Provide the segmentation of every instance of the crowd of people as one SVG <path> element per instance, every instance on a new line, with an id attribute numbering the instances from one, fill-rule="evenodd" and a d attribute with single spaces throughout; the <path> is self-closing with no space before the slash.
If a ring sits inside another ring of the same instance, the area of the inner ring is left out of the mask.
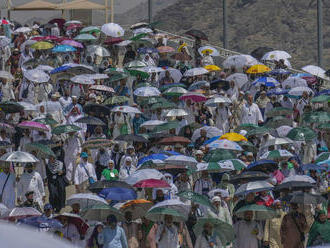
<path id="1" fill-rule="evenodd" d="M 258 49 L 251 55 L 234 55 L 223 59 L 217 49 L 207 44 L 207 37 L 202 31 L 191 29 L 185 34 L 190 40 L 163 33 L 155 28 L 154 24 L 140 23 L 133 25 L 126 31 L 118 24 L 110 23 L 100 26 L 85 26 L 79 21 L 53 20 L 46 24 L 20 25 L 4 18 L 1 22 L 0 51 L 0 119 L 0 223 L 31 226 L 37 231 L 45 231 L 78 247 L 99 248 L 165 248 L 169 247 L 208 248 L 261 248 L 299 248 L 317 246 L 330 247 L 330 189 L 329 184 L 330 146 L 330 91 L 327 87 L 330 77 L 323 69 L 312 65 L 305 66 L 300 73 L 292 73 L 290 61 L 291 55 L 284 51 Z"/>

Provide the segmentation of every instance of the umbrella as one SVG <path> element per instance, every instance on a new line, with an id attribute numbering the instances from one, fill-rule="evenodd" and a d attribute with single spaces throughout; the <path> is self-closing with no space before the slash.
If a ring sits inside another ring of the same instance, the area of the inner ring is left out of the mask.
<path id="1" fill-rule="evenodd" d="M 0 104 L 0 108 L 3 112 L 8 113 L 15 113 L 20 112 L 24 110 L 24 107 L 18 103 L 16 102 L 7 101 L 5 102 L 1 102 Z"/>
<path id="2" fill-rule="evenodd" d="M 184 74 L 185 77 L 192 77 L 200 75 L 203 75 L 208 73 L 210 72 L 206 69 L 202 67 L 198 67 L 194 68 L 187 70 Z"/>
<path id="3" fill-rule="evenodd" d="M 329 131 L 330 129 L 330 123 L 322 123 L 324 124 L 320 124 L 317 128 L 321 130 L 324 130 Z"/>
<path id="4" fill-rule="evenodd" d="M 154 153 L 156 154 L 152 154 L 148 156 L 146 156 L 142 158 L 138 161 L 138 166 L 140 166 L 146 163 L 152 162 L 154 161 L 158 161 L 163 162 L 163 160 L 164 160 L 169 157 L 169 156 L 163 153 Z"/>
<path id="5" fill-rule="evenodd" d="M 86 233 L 89 227 L 89 225 L 85 222 L 83 218 L 82 218 L 78 215 L 70 213 L 64 213 L 54 217 L 54 219 L 67 218 L 68 222 L 75 225 L 80 235 L 84 236 Z"/>
<path id="6" fill-rule="evenodd" d="M 289 118 L 287 118 L 283 116 L 276 116 L 268 120 L 265 126 L 265 127 L 270 128 L 277 128 L 281 126 L 291 126 L 293 122 L 293 120 Z"/>
<path id="7" fill-rule="evenodd" d="M 306 80 L 303 79 L 298 77 L 290 77 L 288 78 L 284 81 L 282 83 L 282 88 L 284 89 L 288 88 L 303 87 L 308 87 Z"/>
<path id="8" fill-rule="evenodd" d="M 208 198 L 207 196 L 203 195 L 190 191 L 184 191 L 179 193 L 178 192 L 177 196 L 184 199 L 189 200 L 192 202 L 197 203 L 197 204 L 205 206 L 209 208 L 214 209 L 213 205 L 212 204 Z"/>
<path id="9" fill-rule="evenodd" d="M 152 129 L 156 127 L 157 126 L 167 123 L 166 121 L 154 120 L 149 120 L 151 121 L 146 121 L 141 124 L 140 127 L 140 128 L 143 127 L 147 129 Z"/>
<path id="10" fill-rule="evenodd" d="M 49 131 L 48 127 L 44 124 L 38 122 L 32 121 L 25 121 L 18 124 L 18 127 L 25 129 L 28 129 L 40 131 L 47 131 L 45 132 Z"/>
<path id="11" fill-rule="evenodd" d="M 215 65 L 208 65 L 204 66 L 205 69 L 209 71 L 221 71 L 221 68 L 219 66 Z"/>
<path id="12" fill-rule="evenodd" d="M 101 28 L 101 31 L 108 36 L 115 37 L 120 37 L 124 36 L 125 31 L 124 30 L 120 25 L 113 23 L 106 23 L 108 24 L 103 24 Z"/>
<path id="13" fill-rule="evenodd" d="M 293 110 L 289 108 L 280 107 L 276 107 L 272 109 L 266 113 L 266 115 L 269 119 L 269 117 L 282 116 L 287 116 L 292 114 L 293 112 Z"/>
<path id="14" fill-rule="evenodd" d="M 256 79 L 253 83 L 252 81 L 252 85 L 256 86 L 265 85 L 267 87 L 275 87 L 280 85 L 280 84 L 275 78 L 269 77 L 263 77 Z"/>
<path id="15" fill-rule="evenodd" d="M 325 70 L 317 66 L 311 65 L 307 65 L 302 68 L 302 70 L 310 74 L 323 79 L 328 80 L 329 80 L 329 77 L 326 76 L 325 71 Z"/>
<path id="16" fill-rule="evenodd" d="M 226 81 L 231 82 L 229 81 L 234 81 L 236 85 L 240 88 L 249 81 L 247 75 L 242 73 L 235 73 L 231 75 L 226 78 Z"/>
<path id="17" fill-rule="evenodd" d="M 172 87 L 168 89 L 163 92 L 163 95 L 172 96 L 180 96 L 188 92 L 187 90 L 181 87 Z"/>
<path id="18" fill-rule="evenodd" d="M 125 180 L 125 182 L 131 185 L 133 185 L 142 180 L 149 179 L 161 179 L 163 178 L 163 174 L 158 171 L 154 169 L 140 169 L 142 170 L 138 170 L 133 173 L 128 177 Z"/>
<path id="19" fill-rule="evenodd" d="M 174 82 L 180 82 L 180 81 L 182 77 L 182 72 L 181 74 L 180 70 L 173 68 L 167 68 L 166 71 L 161 72 L 159 75 L 159 80 L 163 79 L 165 77 L 166 73 L 167 70 L 169 72 L 171 77 L 173 78 Z M 207 69 L 202 68 L 205 70 Z"/>
<path id="20" fill-rule="evenodd" d="M 14 80 L 14 78 L 10 72 L 4 71 L 0 71 L 0 78 L 4 78 L 10 80 Z"/>
<path id="21" fill-rule="evenodd" d="M 109 188 L 106 188 L 102 190 L 99 192 L 99 196 L 107 200 L 121 201 L 126 200 L 132 200 L 137 198 L 137 194 L 136 194 L 135 190 L 134 190 L 130 188 L 126 188 L 113 187 Z"/>
<path id="22" fill-rule="evenodd" d="M 262 74 L 268 72 L 272 71 L 271 70 L 270 68 L 266 66 L 261 64 L 256 64 L 258 65 L 254 65 L 249 68 L 246 72 L 246 73 L 251 74 Z"/>
<path id="23" fill-rule="evenodd" d="M 172 187 L 165 181 L 160 179 L 144 179 L 146 180 L 142 180 L 133 185 L 133 187 L 138 188 L 168 188 Z"/>
<path id="24" fill-rule="evenodd" d="M 41 83 L 48 82 L 50 78 L 48 74 L 41 70 L 35 69 L 31 70 L 27 70 L 23 72 L 24 77 L 30 81 L 37 83 Z"/>
<path id="25" fill-rule="evenodd" d="M 21 219 L 17 222 L 20 224 L 28 225 L 29 226 L 36 227 L 42 229 L 47 228 L 47 229 L 51 228 L 54 229 L 58 229 L 62 228 L 63 225 L 57 220 L 45 217 L 46 216 L 31 216 L 33 217 L 29 217 Z"/>
<path id="26" fill-rule="evenodd" d="M 134 91 L 134 95 L 141 97 L 146 97 L 159 96 L 161 94 L 159 90 L 157 88 L 153 87 L 140 87 L 142 88 L 138 88 Z"/>
<path id="27" fill-rule="evenodd" d="M 104 189 L 109 188 L 125 188 L 133 190 L 133 187 L 126 183 L 122 181 L 113 181 L 101 180 L 103 181 L 98 181 L 91 185 L 90 185 L 88 189 L 92 192 L 94 193 L 98 193 Z"/>
<path id="28" fill-rule="evenodd" d="M 205 102 L 205 105 L 211 107 L 216 107 L 221 103 L 226 104 L 230 104 L 231 102 L 232 101 L 228 98 L 224 96 L 220 96 L 222 97 L 215 97 L 210 99 Z"/>
<path id="29" fill-rule="evenodd" d="M 35 151 L 39 152 L 43 158 L 49 158 L 49 156 L 56 157 L 55 153 L 52 150 L 49 146 L 36 142 L 32 142 L 34 143 L 29 143 L 25 145 L 25 149 L 30 152 Z"/>
<path id="30" fill-rule="evenodd" d="M 276 160 L 276 161 L 288 159 L 288 158 L 293 157 L 293 154 L 292 154 L 286 150 L 285 150 L 279 149 L 281 150 L 277 150 L 269 151 L 263 154 L 260 158 L 261 159 L 265 159 Z"/>
<path id="31" fill-rule="evenodd" d="M 147 67 L 137 69 L 147 73 L 159 73 L 164 71 L 165 70 L 160 67 L 151 66 L 147 66 Z"/>
<path id="32" fill-rule="evenodd" d="M 249 164 L 247 168 L 248 170 L 259 171 L 259 170 L 262 171 L 265 169 L 272 170 L 272 171 L 277 169 L 277 163 L 274 161 L 272 160 L 262 159 L 250 164 Z"/>
<path id="33" fill-rule="evenodd" d="M 209 55 L 214 56 L 220 56 L 220 55 L 219 51 L 215 48 L 210 46 L 203 46 L 199 48 L 198 51 L 201 56 L 205 55 L 208 51 Z"/>
<path id="34" fill-rule="evenodd" d="M 195 38 L 197 38 L 203 40 L 208 41 L 208 39 L 205 33 L 199 30 L 193 29 L 190 30 L 185 33 L 186 34 Z"/>
<path id="35" fill-rule="evenodd" d="M 164 217 L 167 215 L 173 216 L 172 217 L 174 222 L 181 222 L 186 220 L 185 216 L 184 216 L 179 212 L 173 209 L 169 208 L 158 207 L 156 208 L 150 208 L 145 217 L 146 218 L 154 222 L 157 222 L 164 221 Z"/>
<path id="36" fill-rule="evenodd" d="M 72 46 L 68 45 L 59 45 L 55 47 L 52 50 L 53 53 L 63 53 L 72 52 L 76 52 L 77 49 Z"/>
<path id="37" fill-rule="evenodd" d="M 81 42 L 86 41 L 94 41 L 98 39 L 94 36 L 90 34 L 86 34 L 86 33 L 84 34 L 80 34 L 75 37 L 74 36 L 74 40 L 83 41 Z"/>
<path id="38" fill-rule="evenodd" d="M 18 163 L 35 163 L 39 161 L 35 156 L 29 153 L 20 151 L 13 151 L 15 152 L 10 152 L 5 154 L 0 157 L 0 161 Z"/>
<path id="39" fill-rule="evenodd" d="M 156 208 L 163 208 L 172 209 L 180 213 L 186 220 L 188 217 L 188 215 L 190 211 L 190 205 L 188 205 L 181 201 L 178 198 L 166 200 L 159 202 L 149 209 L 152 210 Z"/>
<path id="40" fill-rule="evenodd" d="M 132 60 L 134 61 L 129 62 L 124 65 L 125 68 L 142 68 L 147 66 L 147 64 L 141 61 L 137 60 Z"/>
<path id="41" fill-rule="evenodd" d="M 199 89 L 203 87 L 210 87 L 210 83 L 206 81 L 199 81 L 195 82 L 189 86 L 188 90 L 191 91 Z"/>
<path id="42" fill-rule="evenodd" d="M 69 243 L 54 237 L 51 235 L 46 234 L 46 232 L 37 232 L 30 228 L 26 228 L 20 225 L 16 225 L 7 223 L 0 224 L 0 229 L 2 244 L 1 243 L 2 248 L 22 247 L 31 248 L 59 248 L 57 247 L 66 248 L 73 248 L 73 246 Z"/>
<path id="43" fill-rule="evenodd" d="M 197 162 L 195 158 L 183 155 L 174 155 L 165 159 L 164 161 L 169 164 L 180 165 L 188 166 L 192 166 L 192 167 L 196 166 L 198 162 Z"/>
<path id="44" fill-rule="evenodd" d="M 258 192 L 267 191 L 271 190 L 274 186 L 271 184 L 265 181 L 257 181 L 253 182 L 250 182 L 243 184 L 236 190 L 235 195 L 237 196 L 242 195 L 246 195 L 249 193 L 253 193 Z"/>
<path id="45" fill-rule="evenodd" d="M 4 219 L 12 221 L 17 220 L 28 217 L 35 216 L 41 216 L 41 213 L 37 210 L 35 208 L 29 207 L 16 207 L 12 209 L 10 209 L 1 216 L 1 219 Z"/>
<path id="46" fill-rule="evenodd" d="M 96 55 L 102 57 L 109 57 L 111 55 L 109 51 L 105 48 L 101 46 L 97 45 L 89 45 L 88 47 L 87 45 L 87 50 L 86 50 L 88 54 L 91 54 Z"/>
<path id="47" fill-rule="evenodd" d="M 157 49 L 159 52 L 160 53 L 168 53 L 175 52 L 175 49 L 169 46 L 159 46 L 161 47 L 157 47 Z"/>
<path id="48" fill-rule="evenodd" d="M 14 31 L 15 34 L 24 33 L 28 33 L 32 31 L 31 28 L 27 27 L 21 27 L 15 30 Z"/>
<path id="49" fill-rule="evenodd" d="M 126 142 L 128 141 L 144 143 L 148 143 L 149 141 L 148 139 L 141 135 L 125 134 L 121 135 L 120 135 L 114 140 L 121 141 L 126 141 Z"/>
<path id="50" fill-rule="evenodd" d="M 203 94 L 197 93 L 187 92 L 189 93 L 186 93 L 179 98 L 179 100 L 184 101 L 185 101 L 189 99 L 194 102 L 202 102 L 207 100 L 207 99 Z"/>
<path id="51" fill-rule="evenodd" d="M 258 128 L 249 130 L 245 136 L 248 137 L 259 135 L 263 135 L 269 133 L 270 133 L 270 129 L 266 127 L 256 127 Z"/>
<path id="52" fill-rule="evenodd" d="M 270 178 L 270 176 L 263 172 L 257 171 L 244 171 L 243 173 L 230 177 L 230 178 L 229 182 L 235 184 L 245 183 L 249 182 L 260 181 L 266 180 Z"/>
<path id="53" fill-rule="evenodd" d="M 291 58 L 291 57 L 292 56 L 285 51 L 275 50 L 273 51 L 267 52 L 261 59 L 261 60 L 278 61 L 282 59 L 285 60 Z"/>
<path id="54" fill-rule="evenodd" d="M 81 130 L 81 128 L 77 126 L 73 125 L 66 124 L 68 125 L 59 125 L 52 129 L 52 133 L 56 135 L 64 134 L 66 133 L 77 132 Z"/>
<path id="55" fill-rule="evenodd" d="M 197 237 L 203 234 L 204 226 L 207 223 L 212 224 L 214 234 L 218 236 L 222 244 L 226 244 L 231 242 L 233 241 L 235 237 L 235 233 L 233 228 L 232 225 L 217 218 L 211 218 L 201 217 L 203 218 L 198 218 L 197 223 L 194 225 L 193 230 L 196 236 Z"/>
<path id="56" fill-rule="evenodd" d="M 290 144 L 294 142 L 290 139 L 288 138 L 274 138 L 269 140 L 264 144 L 263 148 L 264 147 L 275 146 L 277 145 Z"/>
<path id="57" fill-rule="evenodd" d="M 114 107 L 111 111 L 113 112 L 117 112 L 128 113 L 141 114 L 142 112 L 138 109 L 136 107 L 126 106 L 116 106 L 118 107 Z"/>
<path id="58" fill-rule="evenodd" d="M 72 40 L 63 40 L 61 43 L 61 45 L 68 45 L 72 47 L 83 48 L 85 47 L 80 43 L 76 41 Z"/>
<path id="59" fill-rule="evenodd" d="M 27 102 L 18 102 L 18 104 L 22 105 L 24 107 L 24 111 L 37 111 L 37 106 L 34 104 Z"/>
<path id="60" fill-rule="evenodd" d="M 125 218 L 121 212 L 117 209 L 107 204 L 97 204 L 90 207 L 91 208 L 83 209 L 82 212 L 82 217 L 85 219 L 89 221 L 95 221 L 102 222 L 107 219 L 108 216 L 112 214 L 116 216 L 119 221 L 125 221 Z"/>
<path id="61" fill-rule="evenodd" d="M 112 141 L 107 139 L 101 138 L 96 138 L 94 139 L 90 139 L 84 142 L 83 147 L 83 148 L 90 149 L 98 149 L 102 147 L 109 147 L 112 143 Z"/>
<path id="62" fill-rule="evenodd" d="M 303 114 L 302 119 L 304 122 L 309 123 L 325 123 L 330 121 L 330 114 L 329 112 L 321 111 L 315 111 L 317 112 L 311 111 L 313 112 L 307 112 Z"/>
<path id="63" fill-rule="evenodd" d="M 227 133 L 223 135 L 218 139 L 222 140 L 220 139 L 226 139 L 228 140 L 237 142 L 238 141 L 247 141 L 247 140 L 244 136 L 237 133 Z"/>
<path id="64" fill-rule="evenodd" d="M 320 95 L 315 97 L 314 96 L 311 100 L 311 103 L 316 103 L 329 102 L 330 100 L 330 96 L 328 95 Z"/>
<path id="65" fill-rule="evenodd" d="M 86 104 L 88 105 L 84 105 L 83 109 L 84 113 L 88 114 L 89 115 L 100 116 L 102 114 L 104 116 L 109 115 L 110 113 L 110 108 L 107 107 L 103 105 L 97 104 Z"/>
<path id="66" fill-rule="evenodd" d="M 104 101 L 104 104 L 114 105 L 126 102 L 130 100 L 128 97 L 124 96 L 115 96 L 110 98 L 109 98 Z M 95 86 L 97 85 L 94 85 L 91 87 Z"/>
<path id="67" fill-rule="evenodd" d="M 243 151 L 243 149 L 235 142 L 225 139 L 221 140 L 218 140 L 214 141 L 207 145 L 211 148 L 220 149 L 228 150 L 239 151 Z"/>
<path id="68" fill-rule="evenodd" d="M 124 212 L 131 212 L 133 216 L 132 215 L 133 220 L 141 218 L 141 216 L 144 216 L 151 207 L 152 207 L 153 203 L 144 199 L 139 199 L 135 200 L 131 200 L 127 202 L 126 202 L 120 207 L 120 211 Z"/>
<path id="69" fill-rule="evenodd" d="M 310 95 L 310 94 L 314 95 L 314 94 L 313 90 L 308 87 L 297 87 L 290 89 L 291 90 L 287 93 L 290 95 L 295 96 L 302 96 L 303 93 L 306 92 Z"/>
<path id="70" fill-rule="evenodd" d="M 180 136 L 171 136 L 173 137 L 168 137 L 164 138 L 157 142 L 159 143 L 157 144 L 166 145 L 180 144 L 184 144 L 186 145 L 190 143 L 192 143 L 190 142 L 192 141 L 187 138 Z"/>
<path id="71" fill-rule="evenodd" d="M 316 156 L 315 163 L 317 163 L 330 159 L 330 152 L 324 152 L 320 153 L 317 157 Z"/>
<path id="72" fill-rule="evenodd" d="M 311 129 L 307 127 L 298 127 L 291 129 L 286 136 L 292 140 L 297 141 L 306 141 L 314 139 L 317 136 L 315 132 Z"/>
<path id="73" fill-rule="evenodd" d="M 91 85 L 95 83 L 95 81 L 89 77 L 86 77 L 88 76 L 81 74 L 83 75 L 78 75 L 71 78 L 70 80 L 75 83 L 86 85 Z"/>
<path id="74" fill-rule="evenodd" d="M 261 220 L 272 219 L 277 217 L 277 212 L 272 209 L 262 205 L 250 204 L 251 205 L 247 205 L 240 208 L 235 212 L 235 215 L 240 218 L 244 219 L 244 213 L 247 211 L 252 211 L 253 213 L 253 218 L 256 220 Z"/>
<path id="75" fill-rule="evenodd" d="M 173 117 L 182 116 L 186 116 L 189 114 L 183 109 L 172 109 L 164 116 L 169 117 Z"/>
<path id="76" fill-rule="evenodd" d="M 315 205 L 328 202 L 327 201 L 327 200 L 320 195 L 308 193 L 306 192 L 295 192 L 289 195 L 290 199 L 290 203 L 294 203 L 306 205 L 313 204 Z"/>
<path id="77" fill-rule="evenodd" d="M 223 63 L 223 67 L 226 68 L 230 69 L 232 67 L 238 68 L 242 68 L 248 64 L 248 58 L 242 55 L 232 55 L 225 59 Z"/>
<path id="78" fill-rule="evenodd" d="M 51 66 L 47 65 L 39 65 L 34 69 L 39 70 L 40 70 L 48 73 L 53 70 L 55 69 Z"/>
<path id="79" fill-rule="evenodd" d="M 41 42 L 37 42 L 32 45 L 31 44 L 31 49 L 40 50 L 45 50 L 53 48 L 54 46 L 53 44 L 48 42 L 40 41 Z"/>
<path id="80" fill-rule="evenodd" d="M 98 118 L 92 116 L 88 116 L 86 117 L 82 117 L 76 120 L 75 123 L 84 123 L 88 125 L 99 125 L 104 126 L 106 125 L 103 121 Z"/>
<path id="81" fill-rule="evenodd" d="M 95 205 L 106 204 L 106 205 L 109 203 L 102 198 L 96 195 L 89 193 L 81 193 L 77 194 L 74 194 L 69 197 L 66 202 L 67 203 L 65 204 L 70 206 L 74 204 L 79 204 L 81 209 L 89 208 Z"/>
<path id="82" fill-rule="evenodd" d="M 236 157 L 235 153 L 229 150 L 217 149 L 213 149 L 215 150 L 212 150 L 204 156 L 203 160 L 207 162 L 218 162 L 221 160 L 236 159 Z"/>
<path id="83" fill-rule="evenodd" d="M 81 34 L 86 33 L 97 33 L 101 32 L 100 28 L 96 26 L 87 26 L 89 27 L 85 27 L 82 29 L 80 31 Z"/>
<path id="84" fill-rule="evenodd" d="M 285 189 L 295 190 L 299 190 L 308 188 L 312 188 L 316 182 L 315 181 L 314 179 L 306 175 L 293 175 L 295 176 L 290 176 L 285 178 L 281 183 L 275 187 L 276 188 L 274 189 L 279 191 Z"/>
<path id="85" fill-rule="evenodd" d="M 198 163 L 197 166 L 197 172 L 202 171 L 207 171 L 211 173 L 219 173 L 231 171 L 235 170 L 233 164 L 225 162 L 228 160 L 224 160 L 223 162 L 216 162 L 202 163 Z"/>
<path id="86" fill-rule="evenodd" d="M 58 123 L 58 122 L 51 118 L 45 117 L 46 118 L 35 119 L 32 121 L 36 122 L 46 125 L 57 125 Z"/>

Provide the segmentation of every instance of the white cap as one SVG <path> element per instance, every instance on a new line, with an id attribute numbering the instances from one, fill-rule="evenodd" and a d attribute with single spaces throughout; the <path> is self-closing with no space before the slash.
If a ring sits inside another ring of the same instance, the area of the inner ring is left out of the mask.
<path id="1" fill-rule="evenodd" d="M 215 196 L 212 198 L 212 202 L 221 202 L 221 198 L 219 196 Z"/>

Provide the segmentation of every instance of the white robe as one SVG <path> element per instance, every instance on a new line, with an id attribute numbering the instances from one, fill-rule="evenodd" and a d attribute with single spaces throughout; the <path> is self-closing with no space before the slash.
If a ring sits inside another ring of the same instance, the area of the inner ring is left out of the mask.
<path id="1" fill-rule="evenodd" d="M 199 235 L 196 240 L 194 248 L 208 248 L 210 247 L 209 243 L 203 235 Z M 219 238 L 216 236 L 215 236 L 214 240 L 210 239 L 211 242 L 212 240 L 214 244 L 214 246 L 212 248 L 221 248 L 223 247 L 221 242 Z"/>
<path id="2" fill-rule="evenodd" d="M 172 224 L 172 225 L 170 228 L 170 229 L 166 227 L 165 226 L 164 224 L 160 224 L 157 229 L 156 235 L 155 239 L 156 237 L 157 248 L 169 248 L 169 247 L 173 248 L 177 248 L 178 246 L 178 230 L 176 226 Z M 163 231 L 164 228 L 166 228 L 165 234 L 161 235 Z"/>
<path id="3" fill-rule="evenodd" d="M 6 174 L 3 172 L 1 173 L 0 174 L 0 194 L 1 194 L 3 190 L 2 201 L 2 202 L 6 207 L 10 209 L 15 207 L 15 201 L 16 197 L 15 190 L 16 179 L 14 174 L 12 173 L 11 172 L 7 181 L 6 185 L 4 185 L 8 176 L 8 174 Z"/>
<path id="4" fill-rule="evenodd" d="M 13 88 L 12 84 L 7 82 L 6 84 L 2 84 L 1 88 L 2 94 L 2 99 L 3 103 L 5 101 L 10 101 L 11 99 L 15 99 L 15 94 L 14 96 Z"/>
<path id="5" fill-rule="evenodd" d="M 242 109 L 242 117 L 241 124 L 245 124 L 247 123 L 254 124 L 258 125 L 258 121 L 263 121 L 262 115 L 258 106 L 254 103 L 252 103 L 251 107 L 249 104 L 245 104 Z"/>
<path id="6" fill-rule="evenodd" d="M 79 185 L 87 181 L 89 177 L 91 177 L 96 181 L 97 179 L 94 167 L 92 164 L 87 162 L 87 163 L 82 162 L 77 166 L 76 171 L 74 177 L 74 183 L 75 185 Z"/>
<path id="7" fill-rule="evenodd" d="M 65 152 L 64 162 L 66 167 L 66 176 L 69 181 L 73 180 L 75 167 L 76 167 L 76 161 L 78 153 L 82 152 L 81 151 L 81 141 L 77 134 L 72 136 L 70 136 L 66 141 L 63 148 Z"/>
<path id="8" fill-rule="evenodd" d="M 120 180 L 124 180 L 129 176 L 136 171 L 136 167 L 132 165 L 129 167 L 127 167 L 126 165 L 120 168 L 119 177 Z"/>
<path id="9" fill-rule="evenodd" d="M 227 133 L 228 132 L 230 127 L 229 123 L 229 119 L 232 115 L 228 108 L 226 107 L 219 107 L 215 113 L 216 115 L 216 127 L 221 130 L 222 130 L 223 133 Z"/>
<path id="10" fill-rule="evenodd" d="M 234 246 L 236 248 L 258 248 L 258 238 L 260 241 L 263 237 L 263 229 L 260 224 L 259 224 L 255 221 L 247 222 L 244 220 L 240 220 L 234 224 L 234 229 L 236 236 L 236 238 Z M 253 234 L 252 235 L 252 231 L 256 228 L 257 228 L 259 232 L 257 235 Z"/>

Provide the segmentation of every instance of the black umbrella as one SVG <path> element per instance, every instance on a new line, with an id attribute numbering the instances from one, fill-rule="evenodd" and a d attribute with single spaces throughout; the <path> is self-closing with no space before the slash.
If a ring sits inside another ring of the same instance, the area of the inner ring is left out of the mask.
<path id="1" fill-rule="evenodd" d="M 190 30 L 185 33 L 186 34 L 195 38 L 198 38 L 202 40 L 208 41 L 208 39 L 207 35 L 203 32 L 199 30 L 193 29 Z"/>
<path id="2" fill-rule="evenodd" d="M 228 90 L 229 88 L 229 81 L 228 81 L 221 79 L 215 79 L 217 80 L 213 80 L 210 84 L 210 89 L 213 90 L 218 89 L 220 87 L 224 90 Z"/>
<path id="3" fill-rule="evenodd" d="M 20 112 L 24 110 L 24 107 L 21 105 L 15 102 L 8 101 L 0 103 L 0 109 L 6 113 L 16 113 Z"/>
<path id="4" fill-rule="evenodd" d="M 290 190 L 295 191 L 307 189 L 313 188 L 315 185 L 309 182 L 299 181 L 291 181 L 289 182 L 281 183 L 281 184 L 276 186 L 274 189 L 276 191 Z"/>
<path id="5" fill-rule="evenodd" d="M 268 47 L 261 47 L 257 48 L 250 53 L 250 55 L 257 59 L 257 60 L 261 60 L 261 59 L 264 55 L 265 54 L 268 52 L 272 51 L 275 49 Z"/>
<path id="6" fill-rule="evenodd" d="M 229 182 L 233 184 L 240 184 L 249 182 L 262 180 L 266 180 L 270 178 L 268 174 L 258 171 L 247 171 L 238 175 L 230 177 L 230 178 Z"/>
<path id="7" fill-rule="evenodd" d="M 82 117 L 76 120 L 75 122 L 78 123 L 84 123 L 90 125 L 99 125 L 103 126 L 106 125 L 103 121 L 98 118 L 92 116 L 88 116 L 86 117 Z"/>
<path id="8" fill-rule="evenodd" d="M 323 197 L 320 195 L 313 194 L 305 192 L 294 192 L 282 198 L 281 200 L 284 201 L 292 203 L 303 204 L 305 205 L 310 204 L 318 204 L 327 202 L 327 200 Z"/>
<path id="9" fill-rule="evenodd" d="M 146 138 L 140 135 L 126 134 L 127 135 L 122 135 L 118 136 L 115 140 L 122 141 L 129 141 L 145 143 L 150 142 Z"/>
<path id="10" fill-rule="evenodd" d="M 132 186 L 122 181 L 115 181 L 101 180 L 103 181 L 98 181 L 90 185 L 88 189 L 92 192 L 94 193 L 98 193 L 104 189 L 109 188 L 115 188 L 113 187 L 120 188 L 125 188 L 134 190 Z"/>
<path id="11" fill-rule="evenodd" d="M 109 115 L 110 113 L 110 108 L 107 107 L 103 105 L 97 104 L 88 104 L 83 107 L 84 114 L 85 113 L 91 115 L 100 116 L 102 112 L 104 116 Z"/>

